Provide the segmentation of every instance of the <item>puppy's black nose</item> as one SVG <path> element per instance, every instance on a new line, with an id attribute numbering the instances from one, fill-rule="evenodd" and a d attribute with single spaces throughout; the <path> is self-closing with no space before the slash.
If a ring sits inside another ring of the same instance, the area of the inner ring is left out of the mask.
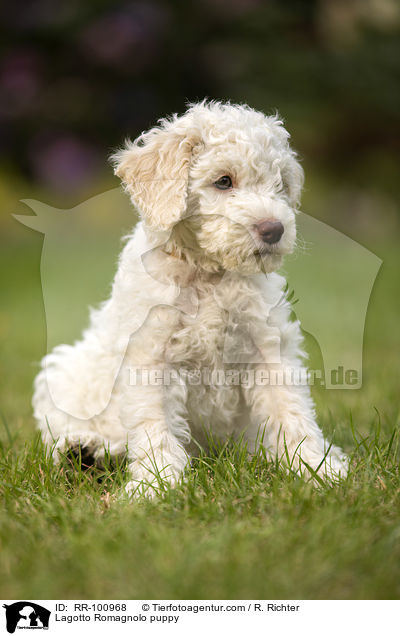
<path id="1" fill-rule="evenodd" d="M 275 219 L 269 219 L 261 222 L 256 225 L 257 231 L 262 241 L 271 245 L 277 243 L 281 238 L 284 232 L 283 224 Z"/>

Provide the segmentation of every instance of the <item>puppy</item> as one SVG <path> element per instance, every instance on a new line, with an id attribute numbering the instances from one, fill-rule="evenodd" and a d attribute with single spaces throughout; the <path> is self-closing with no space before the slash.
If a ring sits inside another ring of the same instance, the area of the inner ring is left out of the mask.
<path id="1" fill-rule="evenodd" d="M 316 421 L 308 384 L 294 379 L 305 372 L 300 324 L 291 320 L 291 307 L 285 296 L 285 279 L 276 273 L 284 256 L 295 248 L 296 217 L 304 174 L 288 141 L 289 135 L 276 115 L 267 117 L 245 105 L 213 102 L 191 105 L 183 116 L 166 119 L 112 156 L 115 169 L 141 218 L 122 251 L 110 299 L 92 314 L 90 325 L 75 346 L 59 346 L 45 358 L 35 383 L 34 412 L 43 436 L 57 460 L 59 451 L 80 447 L 100 462 L 106 448 L 113 456 L 128 452 L 130 480 L 126 490 L 132 495 L 156 493 L 161 479 L 173 485 L 180 479 L 191 455 L 211 431 L 214 437 L 243 436 L 251 453 L 261 443 L 271 458 L 280 457 L 301 474 L 304 470 L 332 479 L 346 475 L 348 460 L 340 449 L 326 443 Z"/>

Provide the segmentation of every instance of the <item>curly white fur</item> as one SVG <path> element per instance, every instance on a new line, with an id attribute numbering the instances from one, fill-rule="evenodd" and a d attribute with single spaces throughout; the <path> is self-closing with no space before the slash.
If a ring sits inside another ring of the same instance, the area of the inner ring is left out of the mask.
<path id="1" fill-rule="evenodd" d="M 204 429 L 210 428 L 214 436 L 243 435 L 252 451 L 258 442 L 264 444 L 269 454 L 293 459 L 292 467 L 300 472 L 305 463 L 329 478 L 347 474 L 347 459 L 339 448 L 327 445 L 315 420 L 314 408 L 308 385 L 212 385 L 187 381 L 131 386 L 131 369 L 187 370 L 220 369 L 286 370 L 303 368 L 302 338 L 299 324 L 290 320 L 290 307 L 284 296 L 285 280 L 275 272 L 285 254 L 293 250 L 295 243 L 295 217 L 303 181 L 303 172 L 288 142 L 289 135 L 276 115 L 269 118 L 247 106 L 204 102 L 192 105 L 183 116 L 166 119 L 112 157 L 118 174 L 142 218 L 123 250 L 110 299 L 91 315 L 91 324 L 74 346 L 59 346 L 45 358 L 35 383 L 34 412 L 46 443 L 53 448 L 55 460 L 59 450 L 80 445 L 100 460 L 106 447 L 113 456 L 128 452 L 131 479 L 126 490 L 131 493 L 154 492 L 156 471 L 170 484 L 178 481 L 196 446 L 193 441 L 204 443 Z M 270 217 L 282 223 L 285 231 L 277 244 L 266 245 L 257 233 L 256 224 Z M 257 354 L 244 360 L 238 354 L 248 346 L 250 329 Z M 232 188 L 220 191 L 214 184 L 223 175 L 230 175 Z M 226 359 L 227 340 L 230 352 Z"/>

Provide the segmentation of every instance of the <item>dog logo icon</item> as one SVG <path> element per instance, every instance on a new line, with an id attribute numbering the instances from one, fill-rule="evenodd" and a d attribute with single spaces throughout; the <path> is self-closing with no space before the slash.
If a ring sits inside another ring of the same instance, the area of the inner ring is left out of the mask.
<path id="1" fill-rule="evenodd" d="M 21 601 L 9 605 L 5 604 L 3 606 L 6 611 L 6 626 L 8 633 L 14 634 L 16 628 L 21 629 L 48 629 L 49 621 L 51 612 L 45 608 L 39 605 L 29 601 Z"/>

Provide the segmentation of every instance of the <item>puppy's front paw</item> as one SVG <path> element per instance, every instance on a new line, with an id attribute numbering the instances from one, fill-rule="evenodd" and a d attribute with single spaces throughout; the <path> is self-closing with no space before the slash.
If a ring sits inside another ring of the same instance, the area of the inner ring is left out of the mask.
<path id="1" fill-rule="evenodd" d="M 323 460 L 322 457 L 317 466 L 316 461 L 310 462 L 310 466 L 316 471 L 317 475 L 328 482 L 334 483 L 341 479 L 346 478 L 349 468 L 349 464 L 350 460 L 348 456 L 346 456 L 340 448 L 332 447 L 330 452 Z"/>
<path id="2" fill-rule="evenodd" d="M 166 487 L 175 487 L 181 476 L 181 471 L 172 468 L 172 466 L 167 466 L 162 469 L 156 469 L 152 470 L 141 464 L 134 463 L 130 467 L 132 478 L 125 487 L 126 492 L 130 498 L 137 499 L 142 497 L 153 498 L 162 493 Z"/>
<path id="3" fill-rule="evenodd" d="M 350 460 L 345 454 L 338 449 L 338 451 L 327 457 L 322 468 L 323 468 L 325 476 L 329 479 L 334 481 L 340 478 L 342 479 L 346 477 L 349 469 L 349 464 Z"/>
<path id="4" fill-rule="evenodd" d="M 151 482 L 135 480 L 131 480 L 125 487 L 125 491 L 130 499 L 139 499 L 144 497 L 150 499 L 155 498 L 159 494 L 159 490 L 157 487 L 155 482 Z"/>

